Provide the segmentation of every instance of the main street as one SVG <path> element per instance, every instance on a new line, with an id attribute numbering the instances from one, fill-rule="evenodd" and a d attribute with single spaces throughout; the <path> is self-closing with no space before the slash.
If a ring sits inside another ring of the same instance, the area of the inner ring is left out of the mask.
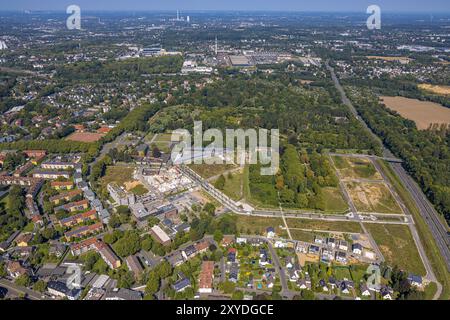
<path id="1" fill-rule="evenodd" d="M 39 293 L 30 289 L 23 287 L 18 285 L 13 282 L 6 279 L 0 279 L 0 286 L 6 288 L 9 292 L 13 293 L 18 296 L 24 296 L 24 294 L 27 299 L 34 300 L 42 300 L 46 299 L 46 297 Z"/>

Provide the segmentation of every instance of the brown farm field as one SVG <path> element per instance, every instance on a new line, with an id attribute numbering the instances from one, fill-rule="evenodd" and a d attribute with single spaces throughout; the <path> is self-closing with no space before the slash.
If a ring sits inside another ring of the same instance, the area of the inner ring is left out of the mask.
<path id="1" fill-rule="evenodd" d="M 367 56 L 368 59 L 373 60 L 382 60 L 390 62 L 394 62 L 407 63 L 411 62 L 413 60 L 411 58 L 405 57 L 399 56 L 401 57 L 385 56 Z"/>
<path id="2" fill-rule="evenodd" d="M 343 180 L 361 179 L 382 180 L 382 177 L 368 158 L 360 157 L 360 158 L 340 156 L 333 156 L 332 159 Z"/>
<path id="3" fill-rule="evenodd" d="M 392 97 L 384 96 L 380 98 L 388 108 L 397 112 L 404 118 L 414 121 L 420 130 L 425 130 L 429 128 L 431 124 L 450 124 L 450 109 L 436 103 L 401 97 Z"/>
<path id="4" fill-rule="evenodd" d="M 345 185 L 351 198 L 359 212 L 368 212 L 400 214 L 403 213 L 385 183 L 367 183 L 347 182 Z"/>
<path id="5" fill-rule="evenodd" d="M 423 90 L 436 94 L 441 95 L 450 95 L 450 86 L 442 85 L 421 84 L 420 84 L 418 87 Z"/>
<path id="6" fill-rule="evenodd" d="M 95 142 L 101 139 L 104 135 L 104 134 L 97 133 L 83 132 L 75 132 L 67 137 L 66 140 L 81 142 L 92 143 L 90 142 Z"/>

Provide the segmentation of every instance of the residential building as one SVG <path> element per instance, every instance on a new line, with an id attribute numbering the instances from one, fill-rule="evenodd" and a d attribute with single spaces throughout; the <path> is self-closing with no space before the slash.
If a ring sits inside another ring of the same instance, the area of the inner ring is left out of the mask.
<path id="1" fill-rule="evenodd" d="M 86 222 L 90 220 L 92 221 L 97 219 L 97 213 L 95 210 L 91 210 L 86 212 L 78 214 L 75 215 L 70 217 L 64 218 L 59 221 L 60 225 L 64 227 L 69 227 Z"/>
<path id="2" fill-rule="evenodd" d="M 134 274 L 135 278 L 137 278 L 141 275 L 144 270 L 138 258 L 134 255 L 133 255 L 131 256 L 130 256 L 125 259 L 128 269 Z"/>
<path id="3" fill-rule="evenodd" d="M 409 274 L 408 278 L 407 278 L 410 284 L 415 287 L 422 288 L 423 286 L 423 280 L 421 276 L 413 274 Z"/>
<path id="4" fill-rule="evenodd" d="M 189 279 L 187 278 L 183 278 L 175 282 L 172 286 L 173 289 L 177 292 L 182 292 L 189 287 L 191 287 L 191 283 Z"/>
<path id="5" fill-rule="evenodd" d="M 55 161 L 55 162 L 52 161 L 42 162 L 41 166 L 43 169 L 60 170 L 74 169 L 75 165 L 74 163 L 64 162 L 59 162 Z"/>
<path id="6" fill-rule="evenodd" d="M 69 241 L 73 238 L 79 238 L 96 233 L 100 232 L 103 228 L 103 224 L 100 222 L 95 224 L 87 226 L 83 226 L 74 230 L 69 231 L 65 233 L 65 237 L 67 241 Z"/>
<path id="7" fill-rule="evenodd" d="M 20 276 L 27 274 L 29 275 L 30 273 L 28 269 L 22 266 L 22 264 L 18 261 L 8 261 L 6 264 L 6 270 L 9 276 L 14 279 L 18 278 Z"/>
<path id="8" fill-rule="evenodd" d="M 343 264 L 347 264 L 347 258 L 346 253 L 341 251 L 337 251 L 336 254 L 335 259 L 336 257 L 336 261 Z"/>
<path id="9" fill-rule="evenodd" d="M 96 245 L 97 251 L 100 255 L 102 258 L 111 269 L 115 269 L 120 268 L 121 264 L 121 262 L 119 258 L 111 248 L 110 246 L 103 242 L 98 241 Z"/>
<path id="10" fill-rule="evenodd" d="M 128 289 L 123 288 L 117 289 L 117 288 L 106 292 L 105 296 L 104 297 L 105 300 L 127 300 L 125 301 L 134 300 L 142 300 L 142 295 L 140 292 Z"/>
<path id="11" fill-rule="evenodd" d="M 57 190 L 70 190 L 74 188 L 74 183 L 71 181 L 52 181 L 51 183 L 51 187 Z"/>
<path id="12" fill-rule="evenodd" d="M 69 179 L 70 177 L 70 173 L 65 171 L 52 171 L 38 170 L 33 172 L 33 176 L 34 178 L 51 179 L 55 179 L 62 178 Z"/>
<path id="13" fill-rule="evenodd" d="M 363 248 L 361 244 L 357 243 L 354 243 L 352 246 L 352 251 L 354 254 L 361 255 L 362 253 Z"/>
<path id="14" fill-rule="evenodd" d="M 62 210 L 65 211 L 71 212 L 80 211 L 88 209 L 89 205 L 89 204 L 88 200 L 84 199 L 76 202 L 72 202 L 55 208 L 55 212 Z"/>
<path id="15" fill-rule="evenodd" d="M 71 191 L 63 193 L 53 196 L 49 198 L 49 201 L 56 205 L 58 205 L 62 200 L 66 201 L 70 201 L 74 198 L 82 195 L 82 191 L 80 190 L 74 190 L 72 191 Z"/>
<path id="16" fill-rule="evenodd" d="M 20 235 L 15 239 L 17 246 L 21 247 L 25 247 L 29 246 L 29 244 L 33 237 L 33 234 L 29 233 L 24 233 Z"/>
<path id="17" fill-rule="evenodd" d="M 212 261 L 203 261 L 202 263 L 201 272 L 199 276 L 199 292 L 202 293 L 212 293 L 213 286 L 214 272 L 214 262 Z"/>

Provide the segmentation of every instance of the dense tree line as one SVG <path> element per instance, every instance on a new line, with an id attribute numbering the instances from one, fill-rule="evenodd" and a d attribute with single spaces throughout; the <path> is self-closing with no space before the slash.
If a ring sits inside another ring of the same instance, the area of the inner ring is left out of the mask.
<path id="1" fill-rule="evenodd" d="M 99 61 L 85 62 L 79 62 L 72 64 L 67 64 L 57 69 L 57 76 L 60 81 L 93 81 L 104 82 L 124 80 L 128 81 L 132 81 L 141 79 L 143 74 L 152 74 L 175 73 L 180 72 L 182 65 L 184 59 L 180 56 L 164 56 L 162 57 L 156 57 L 129 59 L 122 61 L 109 61 L 103 62 Z"/>
<path id="2" fill-rule="evenodd" d="M 366 91 L 359 91 L 347 90 L 355 103 L 355 106 L 360 114 L 374 132 L 382 139 L 384 143 L 395 155 L 404 160 L 403 166 L 416 180 L 431 201 L 442 214 L 450 221 L 450 176 L 442 173 L 450 173 L 450 131 L 443 132 L 443 134 L 438 134 L 432 131 L 424 131 L 418 130 L 414 122 L 403 118 L 395 112 L 380 104 L 377 98 L 372 96 L 370 92 Z"/>
<path id="3" fill-rule="evenodd" d="M 360 124 L 349 112 L 346 108 L 336 103 L 337 94 L 327 81 L 318 86 L 301 87 L 296 78 L 287 76 L 272 78 L 265 78 L 261 75 L 255 76 L 236 75 L 228 76 L 225 80 L 212 83 L 190 94 L 183 95 L 174 101 L 176 105 L 201 106 L 210 110 L 188 114 L 182 113 L 181 120 L 175 120 L 179 124 L 185 124 L 189 125 L 195 120 L 202 120 L 204 124 L 204 129 L 210 127 L 218 128 L 229 127 L 233 128 L 237 126 L 246 128 L 263 127 L 269 129 L 279 129 L 282 134 L 296 135 L 299 145 L 317 148 L 344 149 L 361 149 L 370 150 L 375 153 L 380 151 L 377 143 L 365 132 Z M 169 114 L 157 127 L 163 128 L 170 125 Z"/>
<path id="4" fill-rule="evenodd" d="M 300 154 L 294 146 L 289 144 L 282 148 L 281 160 L 279 173 L 275 176 L 264 176 L 260 175 L 260 165 L 251 165 L 249 171 L 250 189 L 252 197 L 267 205 L 276 206 L 280 201 L 285 207 L 300 208 L 306 208 L 320 210 L 325 210 L 325 201 L 322 188 L 327 187 L 335 187 L 339 184 L 333 169 L 326 156 L 313 152 L 309 155 L 304 149 Z"/>
<path id="5" fill-rule="evenodd" d="M 27 221 L 26 217 L 23 214 L 23 210 L 25 207 L 25 196 L 24 191 L 21 187 L 17 186 L 12 186 L 9 191 L 9 195 L 7 197 L 7 202 L 0 202 L 0 242 L 5 240 L 15 231 L 20 230 L 26 225 Z"/>

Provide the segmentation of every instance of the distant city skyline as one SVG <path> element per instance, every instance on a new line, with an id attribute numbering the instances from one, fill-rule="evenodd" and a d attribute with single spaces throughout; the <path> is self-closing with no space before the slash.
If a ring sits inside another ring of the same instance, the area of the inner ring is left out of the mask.
<path id="1" fill-rule="evenodd" d="M 368 6 L 373 4 L 378 5 L 386 12 L 412 12 L 416 13 L 425 12 L 450 12 L 450 0 L 430 0 L 426 1 L 412 0 L 398 0 L 394 1 L 388 0 L 317 0 L 313 1 L 295 0 L 229 0 L 225 1 L 215 0 L 152 0 L 148 1 L 144 0 L 129 0 L 125 1 L 103 0 L 73 0 L 69 1 L 63 0 L 42 0 L 38 1 L 24 0 L 16 0 L 2 3 L 0 7 L 0 11 L 5 10 L 64 11 L 66 7 L 72 4 L 79 5 L 83 10 L 92 11 L 141 11 L 172 10 L 193 11 L 210 10 L 222 11 L 226 10 L 247 11 L 303 11 L 358 12 L 364 12 Z"/>

